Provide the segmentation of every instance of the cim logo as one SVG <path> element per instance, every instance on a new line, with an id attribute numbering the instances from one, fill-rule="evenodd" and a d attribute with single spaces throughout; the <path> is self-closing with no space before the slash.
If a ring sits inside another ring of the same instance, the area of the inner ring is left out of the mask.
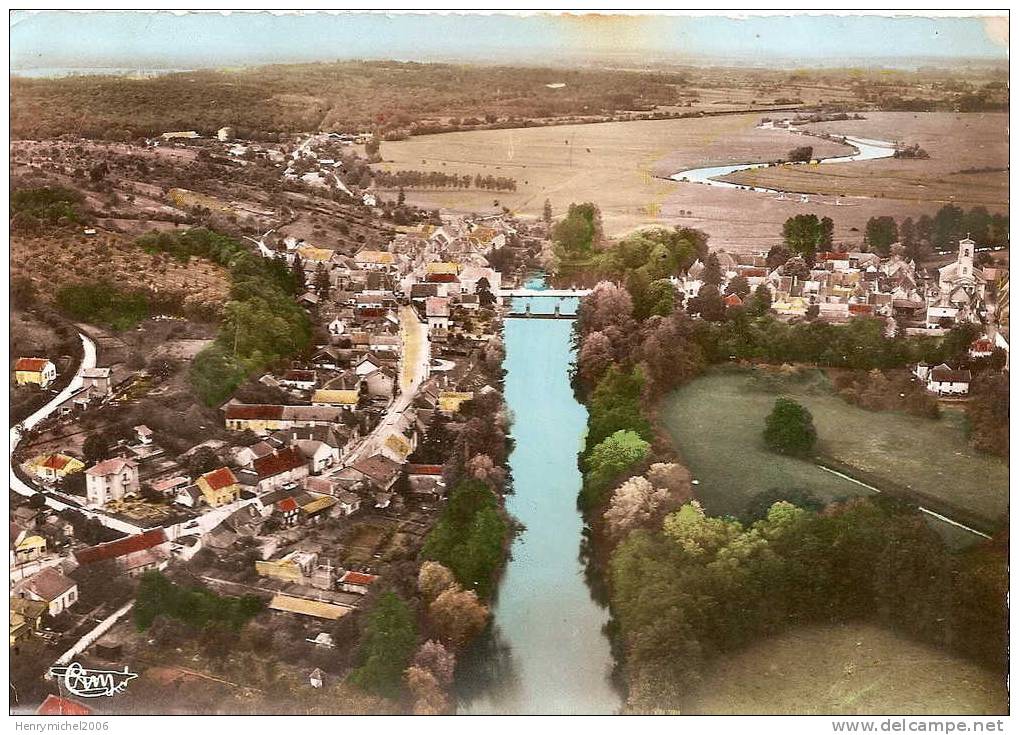
<path id="1" fill-rule="evenodd" d="M 86 698 L 94 698 L 113 695 L 126 689 L 128 683 L 139 675 L 130 672 L 125 665 L 123 671 L 99 670 L 85 669 L 78 662 L 73 662 L 65 667 L 53 667 L 49 669 L 49 675 L 63 680 L 63 685 L 68 693 Z"/>

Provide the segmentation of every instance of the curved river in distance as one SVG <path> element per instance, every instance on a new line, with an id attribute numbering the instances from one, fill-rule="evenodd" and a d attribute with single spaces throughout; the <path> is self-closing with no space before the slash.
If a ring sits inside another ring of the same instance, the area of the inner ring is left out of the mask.
<path id="1" fill-rule="evenodd" d="M 724 188 L 730 188 L 769 193 L 787 194 L 792 192 L 763 187 L 751 187 L 718 180 L 716 178 L 741 171 L 768 167 L 774 164 L 764 163 L 745 163 L 732 165 L 713 166 L 690 169 L 673 174 L 669 178 L 675 181 L 704 184 Z M 819 164 L 826 164 L 870 160 L 892 157 L 895 151 L 894 144 L 888 142 L 862 138 L 843 136 L 845 143 L 857 149 L 855 154 L 818 159 Z"/>
<path id="2" fill-rule="evenodd" d="M 513 417 L 512 435 L 516 443 L 510 456 L 514 493 L 507 497 L 507 510 L 526 527 L 516 538 L 493 607 L 493 624 L 462 656 L 457 671 L 458 712 L 466 714 L 610 714 L 620 711 L 623 695 L 612 683 L 613 656 L 603 629 L 609 612 L 595 600 L 586 580 L 582 549 L 585 526 L 576 503 L 581 481 L 576 459 L 586 430 L 587 410 L 575 401 L 567 372 L 573 358 L 570 320 L 528 319 L 505 319 L 506 371 L 505 396 Z M 514 299 L 513 309 L 521 313 L 530 301 L 532 313 L 552 313 L 557 298 Z M 574 313 L 578 299 L 569 297 L 561 302 L 562 313 Z"/>

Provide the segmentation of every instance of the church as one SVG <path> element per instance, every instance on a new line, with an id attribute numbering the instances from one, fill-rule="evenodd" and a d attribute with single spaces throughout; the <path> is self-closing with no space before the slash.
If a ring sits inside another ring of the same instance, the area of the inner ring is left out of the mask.
<path id="1" fill-rule="evenodd" d="M 956 261 L 938 269 L 937 283 L 930 286 L 928 290 L 928 322 L 933 313 L 940 319 L 948 318 L 955 322 L 968 321 L 976 321 L 977 314 L 983 311 L 986 288 L 986 280 L 983 273 L 983 268 L 974 265 L 975 242 L 968 237 L 959 241 L 959 247 Z"/>

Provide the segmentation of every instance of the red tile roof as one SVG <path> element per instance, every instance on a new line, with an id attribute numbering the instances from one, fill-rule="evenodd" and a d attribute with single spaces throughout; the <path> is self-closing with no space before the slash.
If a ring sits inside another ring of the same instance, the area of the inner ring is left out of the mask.
<path id="1" fill-rule="evenodd" d="M 73 458 L 60 454 L 50 454 L 44 462 L 40 463 L 40 466 L 56 470 L 62 470 L 71 462 Z"/>
<path id="2" fill-rule="evenodd" d="M 455 274 L 439 273 L 434 273 L 426 275 L 426 282 L 431 283 L 459 283 L 459 279 Z"/>
<path id="3" fill-rule="evenodd" d="M 83 716 L 90 715 L 94 712 L 90 707 L 50 693 L 36 711 L 36 715 L 77 716 Z"/>
<path id="4" fill-rule="evenodd" d="M 411 475 L 435 475 L 437 476 L 442 474 L 443 466 L 441 465 L 429 464 L 407 464 L 407 473 Z"/>
<path id="5" fill-rule="evenodd" d="M 74 552 L 75 557 L 79 564 L 84 565 L 119 557 L 153 547 L 168 542 L 163 528 L 157 528 L 143 533 L 90 547 Z"/>
<path id="6" fill-rule="evenodd" d="M 219 490 L 237 484 L 237 478 L 229 468 L 225 467 L 203 474 L 200 479 L 204 478 L 209 486 L 212 490 Z"/>
<path id="7" fill-rule="evenodd" d="M 285 513 L 288 512 L 296 511 L 298 507 L 296 501 L 293 497 L 289 497 L 275 503 L 275 506 L 278 510 Z"/>
<path id="8" fill-rule="evenodd" d="M 225 413 L 226 419 L 271 420 L 279 420 L 283 418 L 283 405 L 241 404 L 231 404 L 226 407 Z"/>
<path id="9" fill-rule="evenodd" d="M 42 358 L 20 358 L 16 361 L 15 370 L 18 371 L 41 372 L 49 360 Z"/>
<path id="10" fill-rule="evenodd" d="M 273 454 L 256 459 L 253 463 L 253 467 L 259 478 L 264 479 L 292 470 L 305 465 L 307 460 L 293 447 L 288 447 Z"/>
<path id="11" fill-rule="evenodd" d="M 342 583 L 358 585 L 371 585 L 377 578 L 377 576 L 353 571 L 347 571 L 340 580 Z"/>
<path id="12" fill-rule="evenodd" d="M 874 310 L 873 305 L 869 304 L 849 304 L 849 312 L 853 314 L 871 314 Z"/>

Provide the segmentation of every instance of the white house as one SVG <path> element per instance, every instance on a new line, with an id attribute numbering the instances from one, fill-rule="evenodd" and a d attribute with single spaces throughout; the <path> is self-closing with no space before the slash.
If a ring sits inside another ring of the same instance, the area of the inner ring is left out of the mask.
<path id="1" fill-rule="evenodd" d="M 969 370 L 954 370 L 945 363 L 932 367 L 920 362 L 914 370 L 914 374 L 926 383 L 926 391 L 942 396 L 960 396 L 968 394 L 971 380 L 971 374 Z"/>
<path id="2" fill-rule="evenodd" d="M 138 466 L 134 461 L 121 458 L 112 458 L 99 463 L 86 471 L 86 492 L 89 507 L 102 507 L 111 501 L 118 501 L 129 495 L 135 495 L 139 492 Z"/>
<path id="3" fill-rule="evenodd" d="M 77 583 L 67 577 L 54 567 L 47 567 L 15 586 L 12 595 L 13 596 L 47 603 L 49 615 L 54 616 L 61 614 L 76 602 L 78 598 L 78 592 Z"/>
<path id="4" fill-rule="evenodd" d="M 448 298 L 438 297 L 429 297 L 425 299 L 425 312 L 429 330 L 442 329 L 449 329 L 450 315 L 449 302 Z"/>

